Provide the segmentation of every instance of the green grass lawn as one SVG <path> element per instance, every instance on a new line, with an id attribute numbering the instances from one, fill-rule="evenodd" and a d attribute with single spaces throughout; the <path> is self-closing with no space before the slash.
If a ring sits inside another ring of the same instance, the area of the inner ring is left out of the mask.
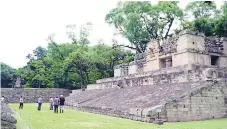
<path id="1" fill-rule="evenodd" d="M 23 110 L 19 110 L 18 108 L 19 104 L 10 104 L 11 109 L 16 113 L 17 121 L 18 121 L 17 126 L 18 129 L 29 129 L 30 125 L 32 129 L 227 129 L 227 119 L 220 119 L 205 121 L 186 122 L 172 123 L 164 123 L 164 125 L 155 125 L 150 123 L 146 123 L 134 121 L 131 120 L 112 117 L 107 116 L 88 113 L 70 109 L 65 109 L 65 112 L 62 114 L 54 114 L 54 112 L 49 110 L 48 104 L 44 104 L 42 107 L 42 111 L 37 111 L 37 104 L 24 104 L 24 108 Z"/>

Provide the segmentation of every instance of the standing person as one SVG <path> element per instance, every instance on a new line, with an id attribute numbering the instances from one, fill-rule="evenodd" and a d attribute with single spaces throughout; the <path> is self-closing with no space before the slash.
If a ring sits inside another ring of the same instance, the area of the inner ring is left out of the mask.
<path id="1" fill-rule="evenodd" d="M 57 95 L 56 98 L 54 100 L 54 113 L 58 113 L 58 111 L 59 99 Z"/>
<path id="2" fill-rule="evenodd" d="M 42 104 L 42 100 L 41 96 L 40 96 L 37 101 L 38 105 L 38 109 L 40 112 Z"/>
<path id="3" fill-rule="evenodd" d="M 19 102 L 20 102 L 19 109 L 23 109 L 23 105 L 24 101 L 23 102 L 23 97 L 21 95 Z"/>
<path id="4" fill-rule="evenodd" d="M 5 101 L 4 95 L 3 97 L 2 95 L 1 102 L 2 103 L 6 102 Z"/>
<path id="5" fill-rule="evenodd" d="M 64 109 L 64 105 L 65 99 L 63 95 L 61 95 L 60 98 L 60 113 L 63 113 Z"/>
<path id="6" fill-rule="evenodd" d="M 50 103 L 50 110 L 53 110 L 53 98 L 51 96 L 49 101 Z"/>

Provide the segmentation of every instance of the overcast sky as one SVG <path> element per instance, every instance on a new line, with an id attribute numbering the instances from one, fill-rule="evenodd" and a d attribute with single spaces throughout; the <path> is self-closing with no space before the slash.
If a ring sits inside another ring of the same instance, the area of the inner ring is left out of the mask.
<path id="1" fill-rule="evenodd" d="M 70 24 L 75 24 L 78 26 L 86 23 L 87 22 L 91 22 L 93 26 L 90 39 L 92 44 L 96 44 L 98 39 L 103 39 L 107 43 L 111 43 L 115 29 L 107 24 L 105 22 L 105 16 L 110 10 L 116 6 L 117 1 L 111 0 L 35 0 L 2 0 L 0 3 L 0 62 L 3 62 L 15 68 L 19 68 L 27 64 L 26 56 L 33 51 L 36 47 L 40 46 L 47 47 L 47 42 L 46 40 L 49 34 L 55 33 L 55 40 L 58 42 L 68 42 L 65 27 Z M 180 2 L 180 7 L 184 8 L 189 1 L 185 0 Z M 126 41 L 119 37 L 115 37 L 125 43 Z M 220 2 L 217 3 L 220 5 Z"/>

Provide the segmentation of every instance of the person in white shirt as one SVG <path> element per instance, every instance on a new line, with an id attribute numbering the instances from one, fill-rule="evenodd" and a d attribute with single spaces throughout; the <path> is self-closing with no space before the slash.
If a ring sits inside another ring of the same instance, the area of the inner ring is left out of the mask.
<path id="1" fill-rule="evenodd" d="M 49 101 L 50 103 L 50 110 L 53 110 L 53 98 L 51 96 Z"/>
<path id="2" fill-rule="evenodd" d="M 41 111 L 42 101 L 42 100 L 41 96 L 40 96 L 37 101 L 38 105 L 38 111 Z"/>
<path id="3" fill-rule="evenodd" d="M 2 96 L 1 101 L 1 103 L 4 103 L 5 98 L 3 97 L 5 96 Z"/>
<path id="4" fill-rule="evenodd" d="M 21 96 L 19 101 L 20 103 L 19 109 L 23 109 L 23 105 L 24 101 L 23 102 L 23 97 Z"/>

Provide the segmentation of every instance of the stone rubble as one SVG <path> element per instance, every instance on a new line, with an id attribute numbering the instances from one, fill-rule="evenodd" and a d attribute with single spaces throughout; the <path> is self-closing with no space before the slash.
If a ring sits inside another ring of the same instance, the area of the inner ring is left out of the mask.
<path id="1" fill-rule="evenodd" d="M 1 129 L 16 129 L 16 125 L 17 121 L 15 117 L 15 115 L 8 106 L 7 104 L 3 103 L 1 103 Z"/>

